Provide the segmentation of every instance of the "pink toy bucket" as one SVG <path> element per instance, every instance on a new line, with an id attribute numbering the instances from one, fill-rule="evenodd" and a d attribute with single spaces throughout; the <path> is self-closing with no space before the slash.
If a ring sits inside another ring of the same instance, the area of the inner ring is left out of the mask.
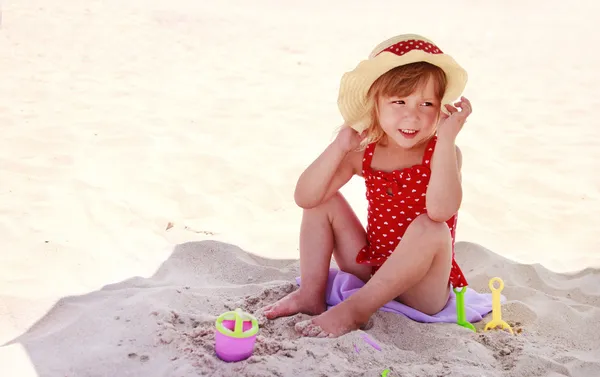
<path id="1" fill-rule="evenodd" d="M 220 314 L 215 323 L 216 328 L 215 333 L 215 352 L 220 359 L 227 362 L 234 362 L 246 359 L 252 355 L 257 334 L 259 329 L 257 319 L 249 313 L 242 312 L 239 308 L 233 311 Z"/>

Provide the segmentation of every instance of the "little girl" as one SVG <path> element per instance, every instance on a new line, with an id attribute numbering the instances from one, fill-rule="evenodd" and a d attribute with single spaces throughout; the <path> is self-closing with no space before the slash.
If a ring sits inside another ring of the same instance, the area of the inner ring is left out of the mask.
<path id="1" fill-rule="evenodd" d="M 450 286 L 460 287 L 468 285 L 454 258 L 454 241 L 457 212 L 462 199 L 461 178 L 461 153 L 454 140 L 471 112 L 470 102 L 463 97 L 452 106 L 449 102 L 458 98 L 466 85 L 467 74 L 449 55 L 445 54 L 431 41 L 418 35 L 401 35 L 385 41 L 375 48 L 370 57 L 342 77 L 338 105 L 346 122 L 335 139 L 324 151 L 300 176 L 295 193 L 295 201 L 303 210 L 300 234 L 301 287 L 263 310 L 268 319 L 300 313 L 319 315 L 310 320 L 298 323 L 295 328 L 306 336 L 339 336 L 363 326 L 379 308 L 394 299 L 417 310 L 432 315 L 443 309 L 449 298 Z M 325 292 L 332 254 L 340 269 L 363 280 L 367 284 L 345 301 L 326 311 Z M 368 204 L 368 223 L 366 231 L 339 190 L 355 174 L 364 177 Z"/>

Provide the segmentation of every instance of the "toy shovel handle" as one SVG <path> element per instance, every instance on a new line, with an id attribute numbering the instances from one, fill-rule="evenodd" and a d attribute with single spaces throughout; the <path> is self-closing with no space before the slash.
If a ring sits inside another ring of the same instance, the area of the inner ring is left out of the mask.
<path id="1" fill-rule="evenodd" d="M 466 287 L 463 287 L 460 289 L 453 288 L 454 291 L 456 295 L 456 301 L 457 319 L 457 323 L 461 323 L 466 322 L 466 318 L 464 302 L 464 294 L 466 290 Z"/>
<path id="2" fill-rule="evenodd" d="M 474 326 L 466 320 L 465 307 L 464 298 L 464 294 L 467 288 L 466 286 L 459 289 L 452 288 L 456 295 L 456 300 L 457 320 L 457 324 L 461 326 L 469 329 L 473 331 L 476 331 Z"/>
<path id="3" fill-rule="evenodd" d="M 489 283 L 489 287 L 492 292 L 495 293 L 497 292 L 499 294 L 504 288 L 504 283 L 502 279 L 498 277 L 493 277 L 495 278 L 490 279 Z M 498 283 L 498 288 L 495 287 L 495 283 Z"/>

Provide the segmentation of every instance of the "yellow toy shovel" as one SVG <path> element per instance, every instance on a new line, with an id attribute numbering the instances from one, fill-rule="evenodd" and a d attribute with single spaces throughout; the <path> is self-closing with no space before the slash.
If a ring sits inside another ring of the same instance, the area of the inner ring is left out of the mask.
<path id="1" fill-rule="evenodd" d="M 487 323 L 483 331 L 487 331 L 494 328 L 499 326 L 510 331 L 510 333 L 514 335 L 512 328 L 501 318 L 501 299 L 500 294 L 504 287 L 504 283 L 502 279 L 496 277 L 491 279 L 489 283 L 489 287 L 492 292 L 492 320 Z M 499 282 L 499 288 L 495 288 L 494 283 Z"/>

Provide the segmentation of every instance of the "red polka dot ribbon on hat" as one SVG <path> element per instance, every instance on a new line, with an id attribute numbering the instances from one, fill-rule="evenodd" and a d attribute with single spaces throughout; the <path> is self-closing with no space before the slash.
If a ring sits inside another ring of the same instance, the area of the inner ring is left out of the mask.
<path id="1" fill-rule="evenodd" d="M 393 53 L 399 56 L 401 56 L 410 51 L 415 50 L 421 50 L 433 54 L 441 54 L 443 53 L 438 47 L 431 43 L 425 41 L 415 40 L 405 40 L 394 44 L 381 51 L 378 55 L 385 51 Z"/>

